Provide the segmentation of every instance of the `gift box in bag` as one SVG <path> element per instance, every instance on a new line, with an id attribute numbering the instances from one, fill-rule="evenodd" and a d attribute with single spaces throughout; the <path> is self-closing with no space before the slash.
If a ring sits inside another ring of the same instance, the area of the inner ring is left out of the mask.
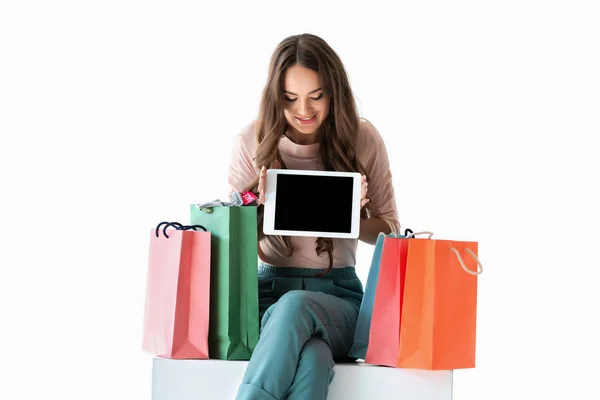
<path id="1" fill-rule="evenodd" d="M 156 356 L 174 359 L 208 359 L 208 350 L 209 304 L 210 298 L 210 259 L 211 235 L 203 226 L 184 226 L 178 223 L 163 222 L 151 231 L 145 306 L 142 349 Z"/>
<path id="2" fill-rule="evenodd" d="M 259 333 L 258 290 L 258 250 L 257 227 L 257 209 L 253 206 L 224 206 L 204 207 L 193 204 L 191 208 L 191 223 L 205 226 L 211 233 L 211 288 L 209 338 L 209 356 L 213 359 L 238 360 L 249 360 L 258 341 Z"/>

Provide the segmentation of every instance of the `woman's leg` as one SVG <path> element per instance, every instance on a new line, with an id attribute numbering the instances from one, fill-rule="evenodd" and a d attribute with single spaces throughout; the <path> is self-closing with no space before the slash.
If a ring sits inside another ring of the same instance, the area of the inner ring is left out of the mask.
<path id="1" fill-rule="evenodd" d="M 237 399 L 258 399 L 281 400 L 294 381 L 301 354 L 306 343 L 312 338 L 319 338 L 328 346 L 333 357 L 342 357 L 346 356 L 352 344 L 359 307 L 359 303 L 343 299 L 326 293 L 303 290 L 294 290 L 285 294 L 267 310 L 262 320 L 261 337 L 253 353 L 238 393 Z M 307 398 L 300 391 L 301 385 L 294 392 L 297 398 Z M 326 394 L 327 388 L 318 388 Z M 311 353 L 315 349 L 309 349 Z"/>
<path id="2" fill-rule="evenodd" d="M 294 379 L 284 398 L 288 400 L 303 400 L 307 399 L 316 400 L 325 400 L 327 397 L 329 386 L 335 374 L 333 369 L 334 365 L 333 356 L 329 347 L 326 342 L 321 339 L 311 338 L 304 346 L 301 353 Z"/>

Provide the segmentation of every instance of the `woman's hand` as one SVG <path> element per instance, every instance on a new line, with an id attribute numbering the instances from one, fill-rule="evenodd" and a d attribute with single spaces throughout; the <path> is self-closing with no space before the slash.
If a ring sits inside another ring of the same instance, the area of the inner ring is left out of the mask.
<path id="1" fill-rule="evenodd" d="M 258 203 L 264 205 L 265 201 L 266 191 L 266 175 L 267 169 L 264 165 L 260 171 L 258 188 L 259 194 Z M 275 160 L 273 164 L 272 168 L 276 169 L 280 169 L 281 165 L 279 161 Z"/>
<path id="2" fill-rule="evenodd" d="M 367 198 L 366 199 L 368 188 L 368 183 L 366 180 L 366 176 L 362 174 L 361 193 L 361 209 L 371 200 Z"/>

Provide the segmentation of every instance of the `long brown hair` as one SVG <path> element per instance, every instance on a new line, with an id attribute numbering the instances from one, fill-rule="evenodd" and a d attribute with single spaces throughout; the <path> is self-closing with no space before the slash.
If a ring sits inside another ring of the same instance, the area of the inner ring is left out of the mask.
<path id="1" fill-rule="evenodd" d="M 325 170 L 330 171 L 359 172 L 366 175 L 364 168 L 358 160 L 356 149 L 357 136 L 360 123 L 352 90 L 342 61 L 333 49 L 320 37 L 310 34 L 289 36 L 278 44 L 271 57 L 267 81 L 262 94 L 255 131 L 257 145 L 255 163 L 258 169 L 264 166 L 271 167 L 275 161 L 280 161 L 282 169 L 286 167 L 279 153 L 279 141 L 289 128 L 284 113 L 284 80 L 286 71 L 290 66 L 299 65 L 317 72 L 322 89 L 330 98 L 330 109 L 327 117 L 320 128 L 320 153 L 322 164 Z M 325 253 L 330 257 L 327 272 L 333 267 L 333 241 L 329 238 L 317 238 L 316 243 L 316 251 L 319 256 Z M 279 236 L 278 240 L 288 250 L 288 255 L 292 255 L 293 250 L 288 237 Z M 258 210 L 258 221 L 259 237 L 263 237 L 261 228 L 264 210 L 262 204 Z M 258 192 L 258 176 L 247 190 Z M 370 214 L 369 203 L 362 212 L 363 217 Z"/>

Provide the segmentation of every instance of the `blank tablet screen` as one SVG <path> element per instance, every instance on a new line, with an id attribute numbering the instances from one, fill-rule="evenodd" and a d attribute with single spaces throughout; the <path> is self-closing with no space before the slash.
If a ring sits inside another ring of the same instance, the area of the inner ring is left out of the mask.
<path id="1" fill-rule="evenodd" d="M 276 200 L 274 222 L 275 230 L 308 231 L 350 233 L 352 228 L 352 215 L 353 177 L 316 176 L 306 175 L 278 174 L 277 179 Z"/>

